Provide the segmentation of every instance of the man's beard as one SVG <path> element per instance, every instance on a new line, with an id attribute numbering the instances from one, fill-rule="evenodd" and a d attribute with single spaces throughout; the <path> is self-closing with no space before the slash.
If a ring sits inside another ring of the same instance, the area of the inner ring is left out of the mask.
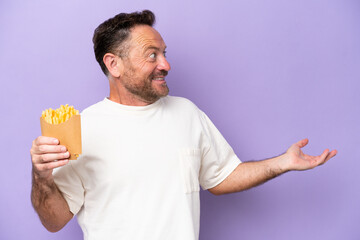
<path id="1" fill-rule="evenodd" d="M 152 80 L 159 76 L 165 77 L 167 75 L 167 71 L 162 71 L 159 73 L 155 74 L 151 74 L 149 77 L 142 81 L 138 83 L 136 81 L 136 83 L 132 81 L 134 75 L 132 69 L 129 70 L 129 71 L 125 73 L 123 77 L 128 79 L 126 80 L 128 81 L 124 81 L 124 87 L 137 98 L 148 103 L 153 103 L 155 102 L 162 97 L 167 96 L 169 92 L 169 89 L 166 83 L 166 82 L 161 85 L 161 89 L 155 89 L 152 85 Z"/>

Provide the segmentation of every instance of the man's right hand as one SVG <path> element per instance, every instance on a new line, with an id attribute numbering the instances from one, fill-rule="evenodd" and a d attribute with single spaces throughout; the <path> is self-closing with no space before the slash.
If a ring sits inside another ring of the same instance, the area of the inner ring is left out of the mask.
<path id="1" fill-rule="evenodd" d="M 43 179 L 47 179 L 52 178 L 52 173 L 53 169 L 67 164 L 69 161 L 68 159 L 70 155 L 65 146 L 59 145 L 59 140 L 51 137 L 40 136 L 34 140 L 32 144 L 31 150 L 30 150 L 33 168 L 33 173 L 38 177 Z"/>
<path id="2" fill-rule="evenodd" d="M 57 187 L 52 176 L 53 169 L 65 165 L 69 162 L 69 154 L 65 146 L 59 145 L 59 140 L 55 138 L 40 136 L 34 140 L 30 151 L 32 160 L 33 170 L 33 177 L 31 199 L 34 208 L 38 214 L 42 223 L 49 231 L 54 232 L 58 231 L 62 228 L 71 220 L 73 216 L 66 201 Z"/>

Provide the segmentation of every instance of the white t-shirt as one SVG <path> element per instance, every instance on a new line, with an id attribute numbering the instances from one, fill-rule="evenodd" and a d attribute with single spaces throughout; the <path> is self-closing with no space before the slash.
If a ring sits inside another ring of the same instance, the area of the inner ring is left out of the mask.
<path id="1" fill-rule="evenodd" d="M 240 162 L 229 145 L 206 115 L 187 99 L 167 96 L 150 105 L 141 107 L 120 105 L 106 98 L 102 101 L 85 109 L 81 115 L 83 154 L 77 159 L 54 171 L 55 182 L 66 199 L 72 213 L 77 214 L 78 221 L 84 233 L 84 238 L 88 240 L 170 240 L 197 240 L 199 236 L 200 204 L 199 197 L 199 184 L 204 189 L 212 188 L 222 182 L 237 166 Z"/>

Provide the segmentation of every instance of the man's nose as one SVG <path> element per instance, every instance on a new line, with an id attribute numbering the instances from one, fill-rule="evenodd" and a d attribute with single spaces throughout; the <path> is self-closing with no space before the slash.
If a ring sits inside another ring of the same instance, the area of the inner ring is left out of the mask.
<path id="1" fill-rule="evenodd" d="M 165 57 L 166 56 L 162 56 L 159 60 L 158 66 L 157 66 L 159 70 L 169 71 L 171 68 L 170 64 L 169 63 Z"/>

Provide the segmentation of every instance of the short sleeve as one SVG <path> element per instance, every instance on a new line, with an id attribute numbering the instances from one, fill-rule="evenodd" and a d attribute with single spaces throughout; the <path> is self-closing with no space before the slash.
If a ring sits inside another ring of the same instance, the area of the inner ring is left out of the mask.
<path id="1" fill-rule="evenodd" d="M 55 169 L 53 173 L 54 180 L 56 184 L 69 206 L 71 212 L 75 215 L 79 212 L 84 202 L 84 188 L 81 179 L 74 169 L 72 165 L 72 161 L 80 161 L 78 160 L 70 160 L 68 164 L 62 167 Z"/>
<path id="2" fill-rule="evenodd" d="M 233 171 L 241 162 L 239 158 L 236 155 L 231 147 L 219 131 L 211 121 L 206 114 L 200 111 L 202 123 L 204 130 L 204 137 L 203 150 L 200 170 L 200 174 L 199 179 L 201 187 L 205 190 L 214 187 L 222 182 L 226 177 L 230 175 Z"/>

